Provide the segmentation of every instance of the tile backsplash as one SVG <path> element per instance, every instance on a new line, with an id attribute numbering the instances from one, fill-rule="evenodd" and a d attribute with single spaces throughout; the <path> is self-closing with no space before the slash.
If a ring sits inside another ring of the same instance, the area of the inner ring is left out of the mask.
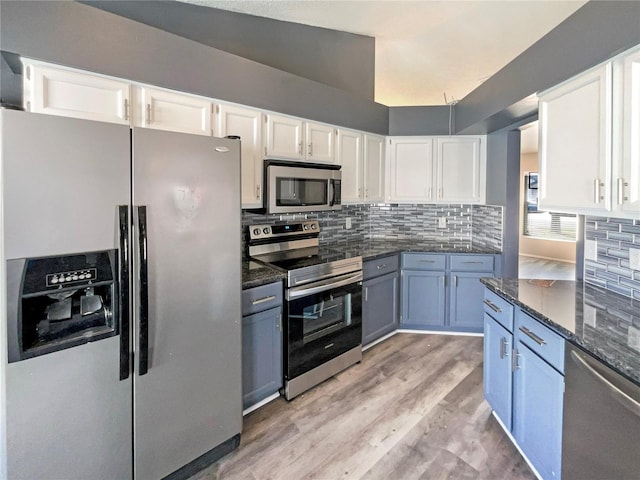
<path id="1" fill-rule="evenodd" d="M 361 205 L 345 205 L 338 211 L 315 212 L 295 215 L 295 220 L 308 219 L 317 219 L 321 225 L 320 244 L 360 241 L 371 238 L 417 238 L 424 241 L 439 242 L 465 247 L 477 246 L 502 250 L 502 207 L 478 205 L 469 205 L 453 204 L 449 205 L 391 204 L 363 204 Z M 292 215 L 273 215 L 259 214 L 243 211 L 242 221 L 243 233 L 247 225 L 258 224 L 273 224 L 294 219 Z M 446 217 L 446 227 L 438 228 L 439 217 Z M 351 229 L 346 228 L 347 217 L 351 222 Z M 242 252 L 246 251 L 245 244 Z"/>
<path id="2" fill-rule="evenodd" d="M 640 220 L 597 217 L 586 216 L 585 224 L 584 282 L 604 288 L 631 298 L 640 300 L 640 270 L 631 268 L 630 261 L 630 249 L 640 250 Z"/>

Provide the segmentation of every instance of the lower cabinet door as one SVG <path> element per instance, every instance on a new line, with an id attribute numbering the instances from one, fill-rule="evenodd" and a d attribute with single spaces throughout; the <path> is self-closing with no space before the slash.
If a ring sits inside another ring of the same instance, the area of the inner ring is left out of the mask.
<path id="1" fill-rule="evenodd" d="M 445 311 L 445 272 L 439 271 L 416 271 L 404 270 L 402 277 L 402 314 L 401 323 L 406 328 L 427 326 L 444 327 Z"/>
<path id="2" fill-rule="evenodd" d="M 483 383 L 484 397 L 505 426 L 507 430 L 511 431 L 512 423 L 512 391 L 513 383 L 511 359 L 513 344 L 513 335 L 485 312 L 484 317 L 484 347 Z"/>
<path id="3" fill-rule="evenodd" d="M 493 272 L 451 272 L 450 277 L 450 294 L 449 325 L 452 327 L 459 327 L 462 329 L 482 332 L 483 326 L 483 316 L 484 310 L 482 301 L 484 293 L 484 288 L 479 279 L 482 277 L 488 277 L 493 276 Z"/>
<path id="4" fill-rule="evenodd" d="M 363 291 L 362 298 L 363 302 L 362 315 L 363 338 L 362 343 L 366 345 L 391 332 L 397 328 L 398 324 L 398 274 L 394 272 L 363 282 Z"/>
<path id="5" fill-rule="evenodd" d="M 243 408 L 247 408 L 277 392 L 282 386 L 282 354 L 281 307 L 271 309 L 243 317 L 242 322 L 242 362 Z"/>
<path id="6" fill-rule="evenodd" d="M 519 446 L 544 480 L 561 478 L 562 422 L 564 387 L 564 377 L 522 343 L 518 342 L 516 368 L 514 378 L 514 412 L 513 435 Z"/>

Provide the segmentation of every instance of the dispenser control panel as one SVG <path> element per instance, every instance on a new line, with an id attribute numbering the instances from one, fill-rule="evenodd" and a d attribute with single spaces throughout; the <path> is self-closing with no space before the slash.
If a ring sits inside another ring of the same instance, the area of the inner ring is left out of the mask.
<path id="1" fill-rule="evenodd" d="M 97 268 L 90 268 L 86 269 L 72 271 L 55 273 L 46 275 L 46 286 L 49 287 L 76 282 L 88 282 L 95 281 L 97 278 Z"/>

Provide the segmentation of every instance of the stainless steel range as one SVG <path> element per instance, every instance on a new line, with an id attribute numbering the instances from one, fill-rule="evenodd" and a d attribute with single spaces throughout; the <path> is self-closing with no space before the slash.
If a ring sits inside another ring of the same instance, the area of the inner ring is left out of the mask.
<path id="1" fill-rule="evenodd" d="M 284 395 L 288 401 L 362 359 L 361 339 L 362 335 L 361 314 L 362 258 L 319 246 L 320 227 L 318 221 L 311 220 L 292 223 L 273 225 L 253 225 L 248 227 L 249 255 L 254 259 L 286 273 L 284 316 Z"/>

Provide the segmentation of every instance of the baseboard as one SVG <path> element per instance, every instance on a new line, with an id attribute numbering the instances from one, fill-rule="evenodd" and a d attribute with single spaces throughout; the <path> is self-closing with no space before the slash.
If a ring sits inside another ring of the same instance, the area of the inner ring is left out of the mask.
<path id="1" fill-rule="evenodd" d="M 467 336 L 478 337 L 483 337 L 485 333 L 477 332 L 462 332 L 454 331 L 432 330 L 405 329 L 399 329 L 394 333 L 416 333 L 420 334 L 441 335 Z"/>
<path id="2" fill-rule="evenodd" d="M 393 331 L 376 340 L 371 343 L 370 343 L 365 346 L 363 346 L 362 350 L 363 352 L 384 341 L 398 333 L 397 329 Z"/>
<path id="3" fill-rule="evenodd" d="M 245 416 L 250 413 L 269 403 L 274 400 L 280 397 L 280 394 L 277 392 L 270 396 L 247 408 L 247 409 L 243 410 L 243 416 Z"/>
<path id="4" fill-rule="evenodd" d="M 492 409 L 492 415 L 496 420 L 512 443 L 521 455 L 534 474 L 538 480 L 544 480 L 542 477 L 519 446 L 509 430 L 506 427 L 501 420 Z"/>

